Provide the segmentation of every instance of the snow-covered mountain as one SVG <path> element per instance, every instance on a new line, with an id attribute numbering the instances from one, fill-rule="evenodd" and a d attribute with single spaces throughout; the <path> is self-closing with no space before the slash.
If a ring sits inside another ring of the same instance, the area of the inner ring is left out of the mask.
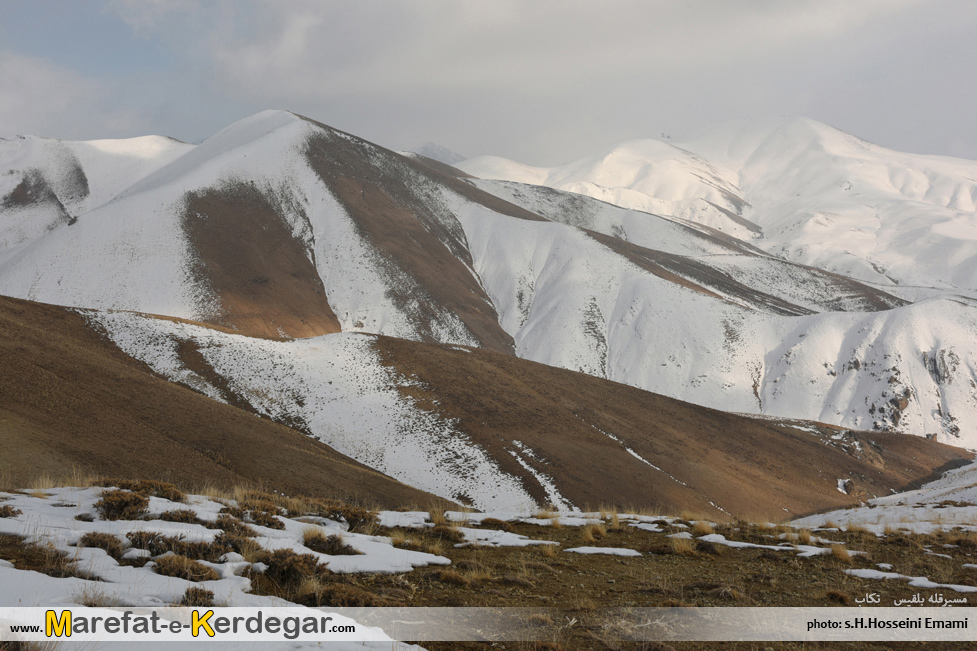
<path id="1" fill-rule="evenodd" d="M 128 310 L 204 322 L 240 334 L 275 339 L 355 332 L 490 349 L 728 411 L 811 419 L 857 429 L 893 429 L 977 448 L 977 317 L 967 268 L 972 244 L 963 225 L 972 222 L 976 163 L 892 153 L 810 121 L 787 121 L 677 147 L 654 141 L 629 142 L 590 159 L 547 171 L 484 158 L 459 165 L 471 175 L 505 177 L 507 181 L 472 179 L 421 156 L 404 156 L 286 111 L 267 111 L 235 124 L 195 147 L 152 137 L 104 145 L 101 159 L 94 144 L 23 139 L 0 143 L 2 189 L 4 248 L 0 255 L 0 294 L 82 308 Z M 141 165 L 121 163 L 132 151 L 146 154 Z M 69 157 L 32 151 L 86 152 Z M 148 361 L 152 350 L 127 352 Z"/>
<path id="2" fill-rule="evenodd" d="M 758 247 L 791 260 L 882 285 L 915 285 L 977 291 L 977 162 L 944 157 L 907 154 L 883 148 L 811 119 L 782 118 L 746 123 L 726 123 L 679 145 L 646 139 L 621 143 L 593 156 L 552 168 L 536 168 L 488 155 L 455 164 L 460 169 L 477 177 L 540 185 L 583 194 L 625 207 L 689 219 L 747 239 Z"/>

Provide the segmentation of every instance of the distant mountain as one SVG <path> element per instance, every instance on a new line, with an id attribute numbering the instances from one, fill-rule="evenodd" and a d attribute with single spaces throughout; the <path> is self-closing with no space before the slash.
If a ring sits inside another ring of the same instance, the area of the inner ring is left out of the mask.
<path id="1" fill-rule="evenodd" d="M 466 160 L 466 157 L 436 143 L 432 142 L 427 142 L 415 148 L 414 147 L 413 152 L 442 163 L 452 166 L 462 161 Z"/>
<path id="2" fill-rule="evenodd" d="M 883 148 L 811 119 L 782 118 L 748 123 L 730 123 L 715 128 L 683 144 L 667 144 L 653 139 L 620 143 L 593 156 L 553 168 L 536 168 L 495 157 L 479 157 L 455 164 L 460 169 L 477 177 L 541 185 L 594 197 L 623 207 L 679 217 L 746 239 L 770 254 L 887 287 L 906 285 L 977 293 L 977 162 L 944 157 L 907 154 Z"/>
<path id="3" fill-rule="evenodd" d="M 319 341 L 355 374 L 362 358 L 342 353 L 361 332 L 439 345 L 476 348 L 583 373 L 714 409 L 817 421 L 856 430 L 900 431 L 977 448 L 977 293 L 966 284 L 971 242 L 956 225 L 969 223 L 967 177 L 977 163 L 896 154 L 809 121 L 789 121 L 679 147 L 652 141 L 629 142 L 590 159 L 551 170 L 522 171 L 523 181 L 474 179 L 464 173 L 486 172 L 471 160 L 455 168 L 419 155 L 402 155 L 290 112 L 267 111 L 235 123 L 196 147 L 161 138 L 76 143 L 30 138 L 0 142 L 0 295 L 99 311 L 125 310 L 199 322 L 215 331 L 249 337 L 221 378 L 247 378 L 267 342 L 292 342 L 275 349 L 286 371 L 314 353 L 292 340 Z M 108 316 L 97 321 L 126 353 L 151 365 L 183 334 L 114 329 Z M 332 428 L 326 407 L 312 415 L 281 398 L 267 407 L 269 417 L 321 418 L 316 433 Z M 407 481 L 367 453 L 351 434 L 341 452 Z M 829 207 L 850 230 L 819 230 L 817 214 Z M 886 263 L 894 281 L 866 268 L 897 253 L 914 263 Z M 833 184 L 843 172 L 864 188 L 856 194 Z M 196 387 L 215 399 L 230 399 L 212 383 Z M 908 170 L 921 170 L 926 185 L 910 189 Z M 183 382 L 180 368 L 163 366 L 156 372 Z M 295 389 L 307 405 L 315 398 Z"/>

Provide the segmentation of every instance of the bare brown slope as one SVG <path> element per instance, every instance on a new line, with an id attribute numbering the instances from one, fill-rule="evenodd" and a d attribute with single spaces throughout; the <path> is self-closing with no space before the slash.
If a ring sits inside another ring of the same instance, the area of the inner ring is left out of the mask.
<path id="1" fill-rule="evenodd" d="M 402 312 L 407 314 L 425 341 L 438 341 L 443 314 L 455 314 L 481 346 L 513 354 L 513 339 L 499 326 L 496 310 L 473 272 L 473 264 L 463 229 L 451 213 L 441 206 L 438 186 L 432 182 L 423 185 L 424 179 L 411 178 L 408 158 L 378 149 L 366 142 L 342 137 L 325 127 L 323 131 L 309 139 L 305 153 L 307 160 L 349 215 L 360 234 L 374 249 L 387 267 L 390 280 L 387 294 Z"/>
<path id="2" fill-rule="evenodd" d="M 421 407 L 458 420 L 458 428 L 487 449 L 505 471 L 524 478 L 525 486 L 537 500 L 546 501 L 544 490 L 515 459 L 512 452 L 520 453 L 524 462 L 552 478 L 561 495 L 578 506 L 608 504 L 654 507 L 672 511 L 690 509 L 723 518 L 720 508 L 735 516 L 780 518 L 823 508 L 857 503 L 856 496 L 884 495 L 930 474 L 937 468 L 971 457 L 965 451 L 903 434 L 855 433 L 835 442 L 836 429 L 821 425 L 821 437 L 782 424 L 712 410 L 582 374 L 475 349 L 469 352 L 381 337 L 377 344 L 384 362 L 415 382 L 403 391 L 413 396 Z M 837 479 L 852 479 L 851 496 L 837 491 Z M 535 456 L 520 452 L 520 446 L 531 448 Z M 864 451 L 857 451 L 856 438 Z"/>
<path id="3" fill-rule="evenodd" d="M 392 507 L 412 502 L 426 504 L 435 498 L 372 470 L 295 431 L 157 378 L 143 365 L 128 357 L 89 328 L 79 314 L 57 307 L 0 296 L 0 476 L 15 485 L 25 485 L 39 473 L 60 474 L 72 467 L 113 476 L 159 478 L 187 485 L 257 483 L 291 494 L 313 494 L 380 503 Z"/>
<path id="4" fill-rule="evenodd" d="M 188 195 L 181 226 L 195 254 L 192 272 L 195 282 L 214 298 L 212 312 L 205 321 L 234 329 L 245 335 L 279 338 L 286 337 L 309 337 L 341 331 L 340 324 L 329 304 L 320 278 L 308 248 L 293 235 L 279 207 L 250 184 L 238 182 Z"/>

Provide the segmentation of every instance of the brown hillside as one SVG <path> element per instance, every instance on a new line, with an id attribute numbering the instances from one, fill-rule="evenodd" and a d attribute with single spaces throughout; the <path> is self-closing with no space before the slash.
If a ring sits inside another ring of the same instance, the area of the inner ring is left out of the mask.
<path id="1" fill-rule="evenodd" d="M 407 503 L 430 504 L 435 498 L 372 470 L 295 431 L 160 379 L 88 328 L 82 316 L 63 308 L 0 296 L 0 479 L 11 486 L 26 485 L 40 473 L 57 476 L 72 468 L 118 477 L 163 479 L 186 485 L 256 483 L 291 494 L 310 494 L 349 499 L 395 507 Z"/>
<path id="2" fill-rule="evenodd" d="M 840 429 L 819 425 L 820 436 L 793 428 L 789 424 L 750 418 L 704 408 L 587 375 L 480 350 L 465 351 L 382 337 L 377 342 L 384 362 L 420 382 L 407 389 L 420 406 L 458 420 L 458 427 L 487 449 L 505 471 L 524 478 L 525 487 L 542 503 L 547 499 L 542 488 L 512 456 L 517 442 L 532 449 L 537 460 L 523 452 L 523 460 L 552 479 L 562 496 L 578 506 L 608 504 L 657 508 L 672 512 L 688 509 L 716 518 L 723 517 L 720 508 L 735 516 L 779 519 L 828 507 L 856 504 L 862 498 L 885 494 L 931 475 L 934 470 L 972 457 L 966 451 L 912 436 L 892 433 L 856 432 L 833 441 Z M 852 479 L 851 495 L 838 491 L 837 479 Z M 626 447 L 644 459 L 638 460 Z"/>
<path id="3" fill-rule="evenodd" d="M 214 306 L 208 322 L 234 329 L 245 335 L 277 338 L 286 337 L 308 337 L 341 331 L 340 324 L 329 304 L 315 264 L 307 257 L 306 246 L 293 236 L 280 207 L 250 184 L 239 182 L 188 195 L 181 226 L 195 254 L 194 280 L 214 298 Z"/>

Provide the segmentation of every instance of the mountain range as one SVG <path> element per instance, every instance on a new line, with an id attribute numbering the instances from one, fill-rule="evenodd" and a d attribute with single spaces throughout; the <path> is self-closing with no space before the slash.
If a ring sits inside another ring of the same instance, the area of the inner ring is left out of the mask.
<path id="1" fill-rule="evenodd" d="M 398 153 L 287 111 L 265 111 L 230 126 L 197 146 L 154 135 L 126 140 L 73 142 L 31 137 L 0 141 L 0 294 L 22 321 L 4 339 L 6 366 L 3 418 L 48 432 L 21 436 L 15 445 L 40 459 L 58 427 L 38 425 L 31 411 L 46 408 L 14 388 L 37 376 L 48 382 L 48 395 L 85 395 L 91 414 L 102 413 L 89 385 L 111 369 L 98 361 L 106 355 L 168 388 L 241 414 L 219 444 L 200 434 L 194 446 L 231 476 L 247 474 L 243 449 L 228 457 L 221 445 L 260 422 L 262 441 L 297 435 L 319 455 L 377 474 L 414 499 L 442 498 L 478 508 L 515 509 L 633 503 L 694 508 L 728 515 L 801 513 L 887 493 L 971 456 L 963 448 L 977 448 L 977 310 L 977 162 L 895 153 L 807 119 L 722 127 L 681 145 L 646 140 L 623 143 L 589 158 L 548 170 L 488 156 L 449 164 L 422 153 Z M 83 387 L 65 355 L 37 362 L 53 324 L 71 323 L 71 349 L 96 366 Z M 138 437 L 159 438 L 176 399 Z M 132 415 L 121 409 L 109 430 L 124 431 Z M 152 408 L 119 389 L 113 400 Z M 61 462 L 88 464 L 81 446 Z"/>

